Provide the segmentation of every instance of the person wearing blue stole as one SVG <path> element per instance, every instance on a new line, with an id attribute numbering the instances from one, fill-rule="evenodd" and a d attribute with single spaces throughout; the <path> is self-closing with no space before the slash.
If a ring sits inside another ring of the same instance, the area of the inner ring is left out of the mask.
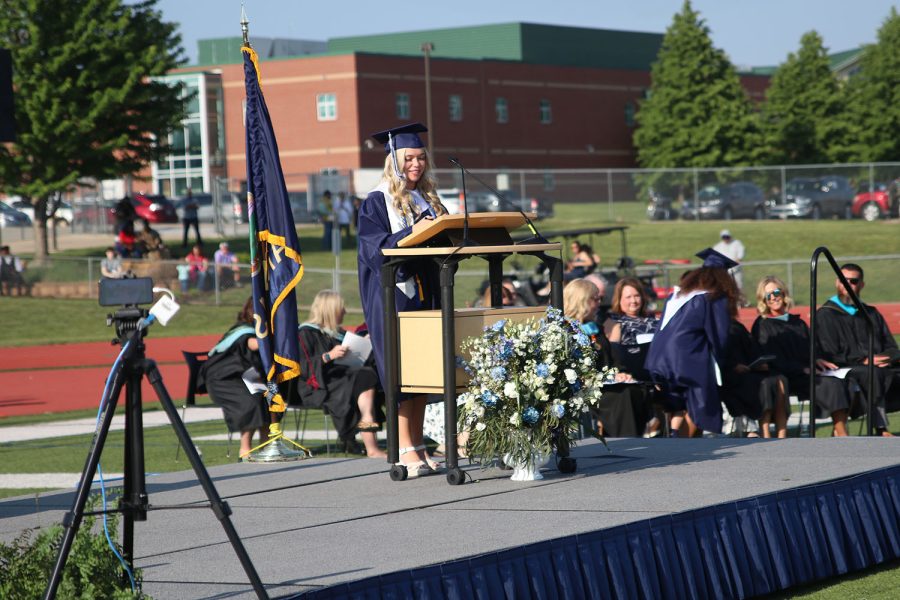
<path id="1" fill-rule="evenodd" d="M 396 247 L 400 240 L 428 225 L 427 221 L 448 213 L 438 197 L 429 157 L 424 144 L 418 134 L 428 130 L 419 122 L 373 134 L 375 140 L 385 145 L 386 155 L 381 182 L 368 195 L 360 207 L 357 226 L 358 238 L 358 271 L 361 300 L 380 380 L 384 382 L 385 365 L 383 352 L 384 332 L 384 308 L 379 274 L 385 261 L 382 250 Z M 423 433 L 426 396 L 404 396 L 400 398 L 398 432 L 401 464 L 407 467 L 409 478 L 436 472 L 437 466 L 425 452 Z M 440 309 L 440 292 L 437 266 L 428 258 L 407 263 L 398 272 L 395 294 L 397 311 Z"/>
<path id="2" fill-rule="evenodd" d="M 689 418 L 700 429 L 721 434 L 722 424 L 722 410 L 717 387 L 722 383 L 721 373 L 732 313 L 736 314 L 739 292 L 727 270 L 738 264 L 725 256 L 709 248 L 696 254 L 704 260 L 703 266 L 685 273 L 672 296 L 667 301 L 659 329 L 654 338 L 646 358 L 646 367 L 655 382 L 661 387 L 667 404 L 674 413 L 670 423 L 672 435 L 678 435 L 686 411 Z"/>
<path id="3" fill-rule="evenodd" d="M 228 431 L 240 433 L 240 457 L 248 454 L 252 448 L 251 442 L 254 432 L 258 430 L 260 443 L 268 438 L 269 413 L 262 391 L 251 392 L 245 381 L 261 382 L 263 369 L 254 323 L 252 298 L 249 298 L 238 315 L 236 324 L 228 330 L 210 352 L 199 371 L 198 386 L 205 386 L 213 402 L 222 408 Z"/>

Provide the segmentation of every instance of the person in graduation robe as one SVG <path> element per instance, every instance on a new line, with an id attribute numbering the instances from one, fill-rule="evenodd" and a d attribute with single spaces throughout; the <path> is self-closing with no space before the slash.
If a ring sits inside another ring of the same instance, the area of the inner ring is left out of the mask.
<path id="1" fill-rule="evenodd" d="M 425 146 L 418 134 L 427 130 L 421 124 L 415 123 L 375 134 L 371 136 L 385 145 L 386 155 L 381 183 L 368 194 L 360 207 L 357 226 L 358 240 L 358 271 L 361 300 L 380 380 L 385 382 L 384 345 L 384 308 L 379 274 L 386 259 L 381 250 L 397 247 L 399 240 L 428 225 L 427 221 L 447 213 L 436 193 L 436 185 Z M 435 471 L 437 466 L 425 452 L 423 430 L 426 396 L 400 397 L 399 426 L 400 464 L 407 467 L 408 476 L 413 477 Z M 437 265 L 429 258 L 406 263 L 398 272 L 395 294 L 397 311 L 440 309 L 440 292 Z"/>
<path id="2" fill-rule="evenodd" d="M 651 344 L 646 361 L 646 367 L 655 382 L 661 387 L 666 404 L 673 413 L 670 423 L 670 435 L 677 436 L 687 413 L 694 424 L 702 430 L 721 434 L 722 424 L 722 412 L 718 391 L 731 317 L 736 310 L 739 293 L 727 270 L 737 264 L 710 248 L 696 254 L 705 260 L 703 266 L 686 273 L 666 304 L 660 326 Z"/>
<path id="3" fill-rule="evenodd" d="M 861 409 L 865 412 L 868 395 L 868 335 L 865 315 L 858 311 L 842 283 L 836 279 L 836 293 L 816 311 L 818 325 L 817 351 L 820 357 L 841 368 L 851 368 L 846 379 L 862 388 Z M 863 304 L 863 308 L 874 322 L 874 400 L 873 423 L 877 435 L 891 437 L 885 406 L 885 397 L 895 375 L 892 363 L 896 361 L 898 347 L 882 315 L 873 307 Z M 859 298 L 865 285 L 863 269 L 858 265 L 850 263 L 841 266 L 841 272 L 853 288 Z"/>
<path id="4" fill-rule="evenodd" d="M 355 365 L 345 362 L 349 347 L 342 344 L 346 332 L 341 325 L 346 312 L 343 298 L 334 290 L 322 290 L 317 293 L 311 305 L 309 320 L 299 326 L 298 334 L 301 353 L 301 377 L 297 387 L 300 404 L 306 407 L 321 407 L 331 416 L 344 451 L 351 454 L 358 454 L 361 450 L 355 440 L 355 433 L 359 432 L 363 440 L 366 455 L 371 458 L 386 458 L 386 453 L 377 446 L 376 432 L 381 428 L 376 417 L 376 389 L 378 382 L 374 369 L 364 364 Z"/>
<path id="5" fill-rule="evenodd" d="M 762 355 L 770 355 L 775 357 L 769 364 L 770 371 L 785 375 L 788 382 L 788 395 L 796 395 L 801 399 L 809 398 L 809 329 L 799 315 L 788 313 L 793 304 L 793 300 L 785 283 L 777 277 L 771 275 L 762 278 L 758 284 L 756 296 L 759 315 L 752 326 L 751 334 Z M 816 395 L 816 418 L 831 417 L 833 424 L 833 436 L 839 437 L 848 436 L 847 425 L 849 399 L 844 382 L 837 378 L 815 375 Z M 818 369 L 823 370 L 828 368 L 828 362 L 820 358 L 816 360 Z M 777 407 L 764 406 L 762 410 L 773 410 L 777 413 Z"/>
<path id="6" fill-rule="evenodd" d="M 213 402 L 222 408 L 227 428 L 232 432 L 240 432 L 240 457 L 251 452 L 253 432 L 259 431 L 260 443 L 268 438 L 268 426 L 271 419 L 266 404 L 263 391 L 251 392 L 245 381 L 262 382 L 263 369 L 254 326 L 252 297 L 245 304 L 238 316 L 237 323 L 229 329 L 209 353 L 209 358 L 202 363 L 198 379 L 198 387 L 204 384 Z"/>

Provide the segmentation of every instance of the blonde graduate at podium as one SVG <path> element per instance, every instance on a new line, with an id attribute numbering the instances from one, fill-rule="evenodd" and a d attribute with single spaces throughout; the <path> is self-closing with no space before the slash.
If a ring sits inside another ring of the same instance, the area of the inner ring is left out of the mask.
<path id="1" fill-rule="evenodd" d="M 384 309 L 379 273 L 385 260 L 382 249 L 395 248 L 400 240 L 426 225 L 425 221 L 448 213 L 436 193 L 436 184 L 431 172 L 433 168 L 424 144 L 418 134 L 427 131 L 419 122 L 372 134 L 375 140 L 385 145 L 386 155 L 381 183 L 367 195 L 360 208 L 358 224 L 358 269 L 361 301 L 372 344 L 379 376 L 383 385 L 385 370 L 383 350 L 384 332 Z M 423 432 L 426 396 L 402 394 L 400 398 L 398 435 L 399 439 L 400 463 L 407 467 L 409 478 L 436 472 L 438 465 L 426 454 Z M 397 311 L 440 309 L 440 292 L 437 266 L 429 259 L 407 262 L 398 272 L 395 294 Z"/>

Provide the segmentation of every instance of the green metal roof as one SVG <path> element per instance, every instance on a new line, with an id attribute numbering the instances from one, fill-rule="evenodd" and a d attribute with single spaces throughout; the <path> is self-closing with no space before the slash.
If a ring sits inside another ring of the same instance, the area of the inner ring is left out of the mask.
<path id="1" fill-rule="evenodd" d="M 832 71 L 839 70 L 858 57 L 863 51 L 863 47 L 852 49 L 834 53 L 828 55 L 829 64 Z M 749 72 L 756 75 L 765 75 L 770 76 L 774 74 L 778 67 L 776 66 L 760 66 L 758 67 L 753 67 Z"/>
<path id="2" fill-rule="evenodd" d="M 424 30 L 365 36 L 333 38 L 328 41 L 329 51 L 362 52 L 399 55 L 422 56 L 421 44 L 431 42 L 434 46 L 431 56 L 437 58 L 505 60 L 538 64 L 647 70 L 655 59 L 662 42 L 662 34 L 556 26 L 526 23 L 508 23 L 468 27 Z"/>

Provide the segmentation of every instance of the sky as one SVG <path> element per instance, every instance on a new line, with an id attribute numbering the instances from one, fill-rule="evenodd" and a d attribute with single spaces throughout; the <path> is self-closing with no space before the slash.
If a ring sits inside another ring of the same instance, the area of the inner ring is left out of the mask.
<path id="1" fill-rule="evenodd" d="M 243 0 L 253 36 L 320 40 L 336 37 L 514 22 L 522 22 L 663 33 L 684 0 L 415 0 L 408 2 L 361 0 Z M 813 29 L 819 32 L 830 52 L 842 51 L 875 41 L 878 29 L 893 6 L 900 6 L 900 2 L 884 0 L 693 0 L 692 5 L 707 23 L 715 46 L 725 51 L 737 67 L 777 65 L 798 48 L 801 34 Z M 193 63 L 197 55 L 197 39 L 240 36 L 241 0 L 160 0 L 158 6 L 165 20 L 179 23 L 186 55 Z"/>

